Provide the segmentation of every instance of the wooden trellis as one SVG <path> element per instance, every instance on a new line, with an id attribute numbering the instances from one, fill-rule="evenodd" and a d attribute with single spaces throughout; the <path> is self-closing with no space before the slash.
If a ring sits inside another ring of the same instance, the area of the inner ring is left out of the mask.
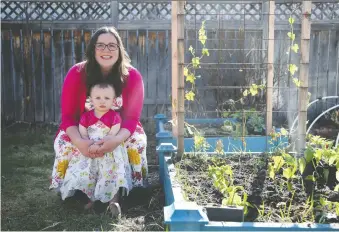
<path id="1" fill-rule="evenodd" d="M 305 1 L 296 5 L 288 4 L 278 4 L 278 10 L 274 0 L 268 2 L 267 11 L 263 15 L 268 15 L 266 35 L 268 39 L 267 50 L 267 77 L 266 81 L 267 85 L 266 106 L 266 136 L 272 132 L 272 107 L 273 109 L 272 98 L 274 73 L 274 43 L 275 21 L 284 20 L 278 12 L 278 18 L 275 18 L 276 11 L 284 11 L 289 10 L 298 16 L 303 15 L 302 19 L 301 46 L 301 61 L 299 77 L 301 84 L 299 95 L 299 125 L 303 125 L 298 129 L 299 150 L 304 147 L 306 134 L 307 108 L 308 78 L 310 30 L 310 18 L 306 15 L 311 11 L 312 1 Z M 196 11 L 201 11 L 202 6 L 206 7 L 210 4 L 201 4 L 193 6 L 185 6 L 183 1 L 172 2 L 172 41 L 176 44 L 172 48 L 172 103 L 173 107 L 172 116 L 174 120 L 173 134 L 177 137 L 178 143 L 178 157 L 182 156 L 184 152 L 184 122 L 185 118 L 184 99 L 185 83 L 183 70 L 184 68 L 184 28 L 185 20 L 184 15 L 185 9 L 195 16 L 197 20 L 205 20 L 204 11 L 197 15 Z M 246 6 L 242 8 L 237 8 L 238 4 L 228 4 L 230 6 L 243 11 L 241 13 L 253 21 L 262 19 L 256 17 L 257 11 L 262 9 L 256 5 L 246 9 Z M 313 17 L 323 20 L 324 16 L 333 18 L 337 16 L 335 11 L 329 15 L 324 13 L 320 16 L 315 13 Z M 213 8 L 209 7 L 213 17 L 213 12 L 221 11 L 217 3 Z M 231 14 L 233 20 L 243 20 L 241 16 L 237 17 L 237 13 Z M 326 7 L 332 10 L 336 10 L 336 5 L 325 4 Z M 316 4 L 313 12 L 317 12 Z M 297 8 L 292 10 L 292 6 Z M 298 9 L 302 6 L 302 10 Z"/>

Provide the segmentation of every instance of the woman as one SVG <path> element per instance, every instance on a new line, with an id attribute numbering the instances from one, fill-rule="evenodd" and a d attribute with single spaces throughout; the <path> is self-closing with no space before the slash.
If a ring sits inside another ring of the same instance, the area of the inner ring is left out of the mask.
<path id="1" fill-rule="evenodd" d="M 52 174 L 50 189 L 55 189 L 59 190 L 63 185 L 64 178 L 67 174 L 67 167 L 71 162 L 73 156 L 80 154 L 93 158 L 96 157 L 102 157 L 106 152 L 111 152 L 121 144 L 127 148 L 129 164 L 126 165 L 131 165 L 132 173 L 126 175 L 127 182 L 132 182 L 132 186 L 137 187 L 141 187 L 145 186 L 148 171 L 146 153 L 146 144 L 147 138 L 139 121 L 142 111 L 144 95 L 144 87 L 141 74 L 131 66 L 130 60 L 122 43 L 121 38 L 115 28 L 111 27 L 104 27 L 97 30 L 92 37 L 88 45 L 86 52 L 86 60 L 73 66 L 68 72 L 63 85 L 61 100 L 61 108 L 62 114 L 60 127 L 54 142 L 54 147 L 56 156 Z M 101 147 L 94 153 L 89 153 L 89 147 L 95 142 L 81 137 L 78 129 L 78 125 L 80 117 L 85 111 L 91 110 L 91 106 L 86 103 L 86 99 L 89 93 L 90 88 L 97 83 L 104 81 L 112 84 L 116 92 L 116 97 L 113 103 L 113 110 L 120 112 L 122 120 L 121 128 L 115 136 L 108 135 L 96 143 Z M 118 203 L 119 199 L 118 192 L 114 192 L 111 202 Z M 111 175 L 115 175 L 113 169 Z"/>

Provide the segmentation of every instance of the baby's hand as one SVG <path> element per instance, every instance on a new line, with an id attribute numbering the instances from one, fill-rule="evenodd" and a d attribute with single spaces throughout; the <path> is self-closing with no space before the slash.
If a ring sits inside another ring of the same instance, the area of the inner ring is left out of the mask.
<path id="1" fill-rule="evenodd" d="M 100 147 L 100 145 L 94 144 L 92 144 L 89 148 L 89 153 L 93 154 L 97 153 L 97 152 Z"/>

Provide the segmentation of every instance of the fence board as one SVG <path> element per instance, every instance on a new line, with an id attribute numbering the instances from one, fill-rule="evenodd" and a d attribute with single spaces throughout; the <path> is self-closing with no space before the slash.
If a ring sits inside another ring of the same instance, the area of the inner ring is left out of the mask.
<path id="1" fill-rule="evenodd" d="M 320 42 L 318 45 L 319 54 L 318 52 L 319 60 L 317 64 L 318 67 L 317 72 L 318 83 L 317 88 L 317 95 L 320 96 L 326 96 L 327 94 L 327 81 L 328 81 L 327 77 L 327 73 L 328 53 L 328 47 L 327 43 L 329 42 L 329 32 L 327 31 L 320 31 L 319 36 L 320 36 L 319 40 Z M 317 111 L 321 112 L 322 111 L 326 110 L 326 102 L 323 101 L 317 105 Z"/>
<path id="2" fill-rule="evenodd" d="M 338 34 L 333 30 L 329 30 L 328 52 L 328 55 L 327 60 L 328 60 L 326 73 L 327 71 L 327 96 L 337 96 L 336 87 L 336 79 L 339 78 L 336 74 L 336 67 L 338 60 L 336 59 L 337 55 L 337 45 L 339 42 L 339 32 Z M 338 101 L 333 99 L 329 99 L 327 102 L 327 108 L 329 108 L 334 105 Z"/>
<path id="3" fill-rule="evenodd" d="M 168 36 L 168 31 L 162 31 L 158 32 L 158 58 L 159 63 L 158 67 L 158 71 L 156 75 L 157 83 L 157 100 L 164 100 L 166 103 L 166 99 L 169 99 L 167 87 L 168 83 L 167 83 L 168 61 L 167 63 L 168 58 L 168 55 L 166 50 L 168 45 L 167 42 L 168 37 L 165 36 L 167 35 Z M 156 112 L 167 113 L 165 112 L 166 108 L 166 104 L 161 104 L 160 102 L 157 106 Z"/>
<path id="4" fill-rule="evenodd" d="M 35 121 L 39 122 L 43 122 L 44 120 L 44 110 L 43 105 L 44 107 L 43 94 L 43 85 L 42 78 L 43 56 L 42 58 L 43 52 L 42 50 L 43 46 L 43 39 L 42 32 L 43 31 L 35 33 L 33 31 L 34 39 L 34 51 L 35 69 L 35 89 L 34 93 L 35 97 L 34 96 L 35 108 Z"/>
<path id="5" fill-rule="evenodd" d="M 15 59 L 14 61 L 15 56 L 11 55 L 10 60 L 10 70 L 12 82 L 12 97 L 14 106 L 13 109 L 13 118 L 14 120 L 18 120 L 17 117 L 18 117 L 17 108 L 17 94 L 16 94 L 18 86 L 17 85 L 17 75 L 15 67 Z M 11 29 L 9 34 L 10 38 L 10 46 L 11 54 L 15 53 L 14 52 L 14 39 L 12 30 Z"/>
<path id="6" fill-rule="evenodd" d="M 147 30 L 146 44 L 147 62 L 147 98 L 154 99 L 158 99 L 157 92 L 158 82 L 159 70 L 160 60 L 158 56 L 159 55 L 158 46 L 159 41 L 158 33 L 154 31 L 149 31 Z M 147 108 L 147 117 L 153 115 L 156 111 L 156 104 L 152 105 L 148 105 Z"/>
<path id="7" fill-rule="evenodd" d="M 1 51 L 2 49 L 1 56 L 1 83 L 2 81 L 1 90 L 1 115 L 3 119 L 6 119 L 7 114 L 7 110 L 6 106 L 7 98 L 6 93 L 7 95 L 7 83 L 5 79 L 5 74 L 4 57 L 4 48 L 5 50 L 4 41 L 4 35 L 5 34 L 1 33 Z"/>
<path id="8" fill-rule="evenodd" d="M 52 71 L 52 65 L 51 44 L 51 39 L 52 41 L 51 33 L 45 31 L 43 35 L 44 37 L 44 45 L 43 52 L 44 62 L 43 66 L 44 70 L 44 84 L 43 88 L 44 100 L 44 113 L 45 117 L 44 121 L 49 122 L 53 122 L 54 120 L 54 113 L 53 84 L 53 79 L 54 74 Z"/>

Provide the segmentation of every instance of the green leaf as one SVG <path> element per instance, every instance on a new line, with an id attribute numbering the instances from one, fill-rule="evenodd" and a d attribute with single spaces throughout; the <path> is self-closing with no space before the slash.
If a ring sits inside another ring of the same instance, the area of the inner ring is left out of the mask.
<path id="1" fill-rule="evenodd" d="M 299 48 L 298 44 L 293 44 L 293 46 L 291 46 L 291 50 L 295 52 L 296 53 L 298 53 Z"/>
<path id="2" fill-rule="evenodd" d="M 298 69 L 298 67 L 294 64 L 289 64 L 289 71 L 291 74 L 292 75 L 296 74 L 295 73 Z"/>
<path id="3" fill-rule="evenodd" d="M 280 134 L 283 136 L 287 136 L 288 134 L 288 132 L 285 128 L 281 128 Z"/>
<path id="4" fill-rule="evenodd" d="M 300 80 L 296 79 L 298 78 L 294 78 L 292 79 L 293 83 L 297 86 L 295 87 L 300 87 L 301 83 Z M 293 75 L 293 74 L 292 73 L 292 75 Z"/>
<path id="5" fill-rule="evenodd" d="M 274 169 L 271 163 L 270 162 L 268 166 L 269 176 L 272 180 L 273 179 L 275 178 L 275 174 Z"/>
<path id="6" fill-rule="evenodd" d="M 332 166 L 336 160 L 338 158 L 335 156 L 331 156 L 329 159 L 329 165 Z"/>
<path id="7" fill-rule="evenodd" d="M 203 48 L 202 51 L 202 55 L 204 55 L 209 56 L 209 52 L 207 48 Z"/>
<path id="8" fill-rule="evenodd" d="M 305 180 L 306 178 L 306 180 L 310 180 L 314 182 L 316 181 L 315 177 L 313 175 L 310 175 L 306 176 Z"/>
<path id="9" fill-rule="evenodd" d="M 323 150 L 321 149 L 317 149 L 315 153 L 314 152 L 314 157 L 317 161 L 318 163 L 321 159 L 323 154 Z"/>
<path id="10" fill-rule="evenodd" d="M 320 197 L 319 201 L 320 203 L 323 207 L 326 206 L 326 202 L 327 202 L 325 198 L 321 197 Z"/>
<path id="11" fill-rule="evenodd" d="M 222 203 L 223 206 L 226 206 L 228 203 L 228 197 L 224 197 L 226 198 L 223 198 Z"/>
<path id="12" fill-rule="evenodd" d="M 284 159 L 286 162 L 286 163 L 293 164 L 295 160 L 296 159 L 287 153 L 283 153 L 282 155 Z"/>
<path id="13" fill-rule="evenodd" d="M 188 74 L 187 78 L 186 76 L 186 81 L 191 83 L 194 84 L 195 83 L 195 79 L 196 79 L 193 73 L 189 73 L 191 74 Z"/>
<path id="14" fill-rule="evenodd" d="M 203 34 L 199 35 L 199 40 L 203 46 L 204 44 L 205 46 L 206 39 L 207 41 L 207 36 Z"/>
<path id="15" fill-rule="evenodd" d="M 293 173 L 292 174 L 292 169 L 290 168 L 285 168 L 283 171 L 283 175 L 286 179 L 290 179 L 291 178 Z"/>
<path id="16" fill-rule="evenodd" d="M 328 182 L 329 170 L 328 169 L 324 169 L 323 171 L 324 177 L 326 181 L 327 182 Z"/>
<path id="17" fill-rule="evenodd" d="M 304 158 L 300 158 L 299 161 L 299 170 L 301 174 L 304 172 L 306 165 L 306 160 Z"/>
<path id="18" fill-rule="evenodd" d="M 289 38 L 293 41 L 295 40 L 295 34 L 291 32 L 288 32 L 287 34 Z"/>
<path id="19" fill-rule="evenodd" d="M 335 191 L 339 192 L 339 184 L 335 186 L 334 191 Z"/>
<path id="20" fill-rule="evenodd" d="M 294 18 L 290 17 L 289 16 L 289 20 L 288 20 L 291 25 L 295 22 Z"/>
<path id="21" fill-rule="evenodd" d="M 199 57 L 196 57 L 192 58 L 192 63 L 194 68 L 200 67 L 199 66 L 200 62 Z"/>
<path id="22" fill-rule="evenodd" d="M 193 93 L 195 92 L 190 91 L 189 92 L 185 94 L 185 96 L 186 100 L 190 101 L 194 101 L 195 94 Z"/>
<path id="23" fill-rule="evenodd" d="M 186 67 L 184 67 L 184 76 L 188 76 L 188 68 Z"/>
<path id="24" fill-rule="evenodd" d="M 288 191 L 290 191 L 291 193 L 292 189 L 292 183 L 291 182 L 287 182 L 287 187 Z"/>
<path id="25" fill-rule="evenodd" d="M 304 154 L 305 158 L 307 163 L 311 162 L 313 158 L 314 152 L 311 148 L 307 148 Z"/>
<path id="26" fill-rule="evenodd" d="M 243 93 L 244 98 L 245 97 L 248 96 L 248 90 L 246 89 Z"/>
<path id="27" fill-rule="evenodd" d="M 282 156 L 273 156 L 272 159 L 274 162 L 274 170 L 278 171 L 278 170 L 282 169 L 281 168 L 285 163 L 285 162 Z"/>
<path id="28" fill-rule="evenodd" d="M 241 198 L 237 193 L 234 193 L 233 202 L 233 204 L 237 205 L 241 205 L 241 201 L 242 203 Z"/>
<path id="29" fill-rule="evenodd" d="M 250 91 L 251 95 L 254 96 L 258 94 L 258 90 L 256 88 L 252 88 L 251 86 Z"/>
<path id="30" fill-rule="evenodd" d="M 336 173 L 336 178 L 338 182 L 339 180 L 339 170 L 337 170 Z"/>

